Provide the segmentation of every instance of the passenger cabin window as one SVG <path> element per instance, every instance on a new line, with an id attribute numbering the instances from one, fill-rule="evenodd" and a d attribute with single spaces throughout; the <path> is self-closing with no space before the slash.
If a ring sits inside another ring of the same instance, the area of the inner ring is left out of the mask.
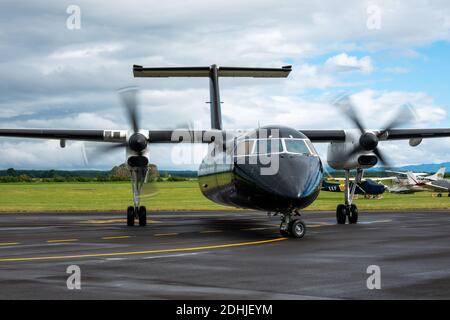
<path id="1" fill-rule="evenodd" d="M 292 153 L 298 154 L 311 155 L 312 153 L 308 147 L 305 140 L 297 139 L 284 139 L 285 144 L 287 152 Z"/>
<path id="2" fill-rule="evenodd" d="M 257 142 L 255 153 L 260 154 L 265 154 L 282 153 L 283 151 L 283 146 L 281 140 L 282 139 L 258 139 Z"/>

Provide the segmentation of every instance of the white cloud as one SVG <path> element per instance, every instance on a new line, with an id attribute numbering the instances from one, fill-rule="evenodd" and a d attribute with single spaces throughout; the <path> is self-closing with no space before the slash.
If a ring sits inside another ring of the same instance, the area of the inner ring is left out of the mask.
<path id="1" fill-rule="evenodd" d="M 119 43 L 113 43 L 99 44 L 93 43 L 95 44 L 84 44 L 80 46 L 79 45 L 66 47 L 59 49 L 51 54 L 49 58 L 56 59 L 70 59 L 89 58 L 100 55 L 100 54 L 109 53 L 115 52 L 123 49 L 123 45 Z"/>
<path id="2" fill-rule="evenodd" d="M 326 68 L 340 72 L 353 71 L 360 71 L 364 73 L 371 73 L 374 69 L 372 62 L 372 59 L 368 56 L 363 57 L 359 59 L 355 56 L 350 56 L 346 53 L 342 53 L 329 58 L 325 63 L 325 68 Z"/>
<path id="3" fill-rule="evenodd" d="M 98 114 L 94 113 L 82 113 L 64 117 L 53 117 L 49 119 L 39 119 L 19 120 L 11 122 L 4 122 L 3 126 L 13 127 L 34 128 L 56 128 L 79 129 L 114 129 L 118 127 L 117 123 Z"/>
<path id="4" fill-rule="evenodd" d="M 445 108 L 437 104 L 432 97 L 422 92 L 385 91 L 364 90 L 355 94 L 351 97 L 357 108 L 356 110 L 365 121 L 367 126 L 373 128 L 378 128 L 399 114 L 400 108 L 405 108 L 409 103 L 413 109 L 413 116 L 409 122 L 409 126 L 428 126 L 431 124 L 435 126 L 447 118 L 447 112 Z"/>
<path id="5" fill-rule="evenodd" d="M 134 64 L 162 66 L 208 65 L 212 63 L 235 66 L 278 66 L 292 63 L 293 71 L 289 79 L 221 79 L 221 93 L 224 124 L 229 128 L 251 128 L 261 124 L 279 123 L 298 128 L 343 128 L 349 124 L 330 104 L 332 94 L 342 88 L 354 91 L 353 98 L 368 127 L 377 128 L 394 115 L 396 107 L 408 102 L 414 104 L 421 126 L 436 126 L 447 118 L 447 110 L 419 88 L 406 92 L 393 88 L 388 91 L 376 91 L 362 87 L 359 76 L 365 79 L 378 72 L 397 74 L 407 72 L 404 68 L 376 69 L 375 53 L 384 52 L 416 60 L 420 46 L 449 39 L 450 6 L 447 1 L 414 0 L 410 1 L 346 1 L 345 6 L 340 2 L 285 1 L 281 7 L 277 1 L 215 1 L 197 0 L 180 3 L 148 1 L 77 1 L 82 11 L 82 30 L 69 32 L 65 27 L 65 9 L 58 0 L 30 6 L 28 2 L 15 0 L 2 3 L 0 21 L 0 127 L 105 128 L 127 129 L 128 125 L 115 95 L 115 89 L 131 84 L 142 86 L 142 126 L 148 128 L 171 128 L 190 120 L 200 120 L 207 128 L 209 124 L 208 79 L 134 79 L 130 68 Z M 14 142 L 8 140 L 7 151 L 1 154 L 0 166 L 9 163 L 32 167 L 52 166 L 59 168 L 76 166 L 71 160 L 62 156 L 57 142 Z M 367 7 L 370 3 L 381 7 L 381 30 L 367 29 Z M 152 160 L 166 167 L 170 165 L 167 147 L 155 147 Z M 310 61 L 323 55 L 332 56 L 323 64 L 315 64 Z M 18 150 L 28 145 L 27 154 L 19 160 L 21 151 L 13 151 L 15 143 Z M 344 70 L 357 70 L 348 75 Z M 26 2 L 28 10 L 20 10 Z M 40 157 L 43 153 L 50 158 Z"/>

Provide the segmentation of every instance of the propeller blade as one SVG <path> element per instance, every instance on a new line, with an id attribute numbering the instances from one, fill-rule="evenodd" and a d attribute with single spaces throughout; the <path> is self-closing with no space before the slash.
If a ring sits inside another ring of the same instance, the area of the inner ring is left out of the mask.
<path id="1" fill-rule="evenodd" d="M 134 87 L 128 87 L 130 88 L 125 88 L 118 91 L 120 97 L 123 105 L 126 109 L 128 117 L 130 123 L 134 133 L 137 133 L 139 130 L 139 118 L 138 109 L 137 104 L 138 106 L 137 97 L 138 89 Z"/>
<path id="2" fill-rule="evenodd" d="M 362 152 L 366 151 L 364 149 L 361 145 L 357 144 L 352 150 L 347 153 L 346 158 L 350 158 L 355 155 L 361 152 Z"/>
<path id="3" fill-rule="evenodd" d="M 396 127 L 402 126 L 410 122 L 414 117 L 414 116 L 411 104 L 407 104 L 402 106 L 401 107 L 394 118 L 384 127 L 386 129 L 381 130 L 377 135 L 377 137 L 380 137 L 390 130 Z"/>
<path id="4" fill-rule="evenodd" d="M 345 96 L 338 98 L 334 103 L 335 106 L 341 111 L 343 111 L 348 118 L 359 130 L 363 135 L 365 132 L 364 126 L 362 122 L 358 116 L 356 112 L 353 104 L 350 100 L 347 94 Z"/>
<path id="5" fill-rule="evenodd" d="M 86 152 L 86 149 L 84 143 L 82 149 L 82 154 L 83 160 L 86 166 L 91 162 L 95 162 L 95 160 L 99 158 L 103 155 L 108 154 L 118 149 L 127 147 L 127 143 L 112 143 L 114 144 L 109 144 L 96 145 L 94 150 L 90 152 Z"/>
<path id="6" fill-rule="evenodd" d="M 158 191 L 158 186 L 156 182 L 154 181 L 150 181 L 146 183 L 145 182 L 142 186 L 141 193 L 141 199 L 144 199 L 153 197 L 157 195 L 159 190 Z"/>
<path id="7" fill-rule="evenodd" d="M 391 166 L 389 162 L 378 147 L 373 150 L 374 153 L 378 158 L 380 162 L 383 166 L 383 167 L 388 168 L 386 167 L 391 167 Z"/>

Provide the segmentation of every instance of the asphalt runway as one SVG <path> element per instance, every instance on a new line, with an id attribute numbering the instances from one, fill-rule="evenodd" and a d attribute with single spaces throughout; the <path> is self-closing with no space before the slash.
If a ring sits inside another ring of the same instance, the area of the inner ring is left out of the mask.
<path id="1" fill-rule="evenodd" d="M 274 299 L 450 299 L 450 211 L 431 211 L 427 212 L 401 212 L 361 213 L 359 225 L 336 225 L 333 212 L 307 212 L 302 216 L 308 227 L 306 237 L 300 240 L 281 238 L 278 231 L 279 217 L 270 217 L 260 212 L 185 212 L 149 213 L 150 222 L 147 227 L 127 227 L 122 213 L 66 213 L 0 214 L 0 299 Z M 66 271 L 69 265 L 78 265 L 81 271 L 81 290 L 69 290 L 66 283 L 68 275 Z M 366 271 L 369 265 L 379 266 L 381 271 L 381 289 L 368 290 L 366 283 L 369 276 Z"/>

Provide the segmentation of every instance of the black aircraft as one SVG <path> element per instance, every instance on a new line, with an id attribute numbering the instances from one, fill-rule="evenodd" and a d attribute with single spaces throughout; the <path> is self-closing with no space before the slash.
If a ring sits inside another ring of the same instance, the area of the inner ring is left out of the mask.
<path id="1" fill-rule="evenodd" d="M 301 130 L 278 125 L 262 127 L 248 132 L 233 130 L 227 131 L 222 129 L 221 106 L 218 78 L 225 77 L 286 78 L 291 71 L 291 65 L 280 68 L 245 68 L 208 66 L 202 67 L 147 68 L 137 65 L 133 67 L 134 77 L 205 77 L 209 79 L 210 93 L 211 130 L 145 130 L 141 128 L 137 111 L 136 90 L 125 90 L 119 93 L 126 108 L 131 126 L 131 130 L 77 130 L 55 129 L 0 129 L 0 136 L 26 138 L 55 139 L 60 140 L 60 146 L 65 147 L 67 139 L 110 143 L 110 149 L 125 148 L 127 163 L 132 176 L 133 204 L 127 211 L 127 226 L 133 226 L 137 217 L 140 226 L 146 226 L 146 208 L 140 205 L 141 189 L 147 178 L 149 159 L 149 145 L 157 143 L 208 143 L 208 153 L 199 168 L 199 186 L 203 194 L 214 202 L 237 207 L 259 210 L 281 215 L 280 232 L 285 236 L 300 238 L 305 234 L 305 225 L 299 217 L 300 210 L 310 205 L 318 196 L 323 178 L 323 165 L 312 143 L 329 143 L 327 162 L 333 169 L 346 171 L 344 204 L 337 205 L 336 215 L 338 224 L 358 223 L 358 209 L 352 202 L 355 190 L 350 184 L 350 170 L 357 170 L 354 186 L 361 182 L 364 169 L 375 166 L 378 161 L 385 163 L 386 159 L 378 147 L 378 141 L 408 139 L 411 146 L 418 146 L 423 138 L 450 137 L 450 129 L 392 129 L 399 124 L 398 117 L 381 130 L 366 130 L 354 112 L 349 100 L 341 99 L 335 103 L 339 107 L 346 107 L 347 114 L 359 130 Z"/>

